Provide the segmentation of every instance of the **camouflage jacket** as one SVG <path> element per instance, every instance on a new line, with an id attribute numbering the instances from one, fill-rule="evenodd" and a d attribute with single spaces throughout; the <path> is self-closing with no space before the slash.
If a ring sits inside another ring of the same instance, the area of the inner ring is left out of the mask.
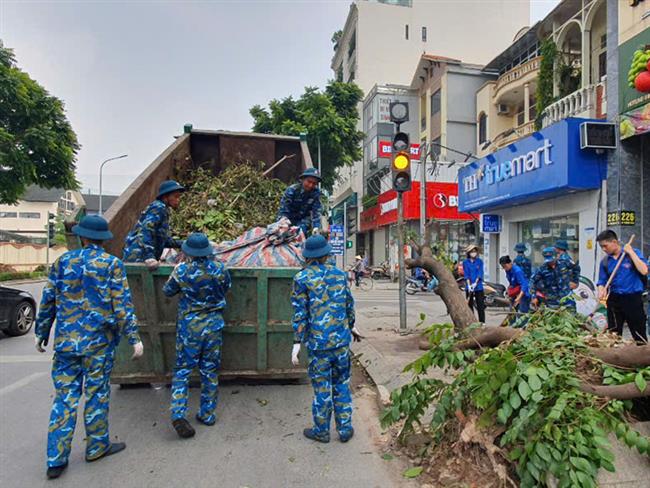
<path id="1" fill-rule="evenodd" d="M 317 188 L 310 192 L 305 192 L 300 183 L 291 185 L 287 188 L 281 200 L 280 208 L 278 212 L 277 218 L 286 217 L 291 221 L 292 225 L 300 226 L 305 224 L 310 225 L 314 228 L 320 228 L 321 224 L 321 211 L 320 190 Z"/>
<path id="2" fill-rule="evenodd" d="M 563 280 L 574 283 L 579 284 L 581 269 L 579 265 L 572 260 L 571 256 L 568 253 L 564 252 L 558 257 L 558 265 L 560 266 L 563 277 Z"/>
<path id="3" fill-rule="evenodd" d="M 355 324 L 354 300 L 347 283 L 346 274 L 341 270 L 329 264 L 311 264 L 297 274 L 294 278 L 294 287 L 291 300 L 294 310 L 293 320 L 294 342 L 304 342 L 309 350 L 330 350 L 349 345 L 351 338 L 351 329 Z"/>
<path id="4" fill-rule="evenodd" d="M 517 255 L 513 261 L 516 265 L 520 267 L 523 272 L 526 279 L 530 279 L 532 276 L 532 267 L 530 259 L 522 255 Z"/>
<path id="5" fill-rule="evenodd" d="M 543 302 L 548 304 L 556 306 L 560 304 L 560 299 L 572 293 L 568 281 L 564 275 L 559 261 L 553 268 L 547 263 L 543 263 L 537 270 L 530 282 L 530 287 L 531 297 L 534 298 L 538 291 L 544 295 Z"/>
<path id="6" fill-rule="evenodd" d="M 159 260 L 165 248 L 176 248 L 180 247 L 180 242 L 170 237 L 169 220 L 169 212 L 165 203 L 160 200 L 154 200 L 142 213 L 138 221 L 126 238 L 123 253 L 123 260 L 126 262 L 143 262 L 147 259 L 155 259 Z"/>
<path id="7" fill-rule="evenodd" d="M 62 255 L 51 267 L 47 283 L 44 288 L 36 323 L 36 334 L 40 339 L 48 338 L 55 320 L 54 347 L 55 352 L 83 355 L 98 348 L 113 344 L 117 345 L 121 334 L 125 333 L 131 345 L 140 341 L 135 313 L 123 263 L 99 246 L 91 244 L 81 249 L 70 251 Z"/>
<path id="8" fill-rule="evenodd" d="M 171 296 L 181 293 L 178 309 L 178 320 L 177 325 L 180 330 L 188 330 L 199 332 L 206 328 L 214 330 L 220 330 L 224 324 L 221 312 L 226 306 L 226 295 L 231 286 L 231 279 L 229 273 L 223 264 L 208 257 L 199 257 L 177 265 L 163 288 L 164 295 Z"/>

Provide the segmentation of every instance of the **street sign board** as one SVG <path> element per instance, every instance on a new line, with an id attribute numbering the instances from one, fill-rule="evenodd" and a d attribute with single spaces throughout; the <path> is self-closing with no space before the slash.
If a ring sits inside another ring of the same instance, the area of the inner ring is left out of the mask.
<path id="1" fill-rule="evenodd" d="M 329 231 L 330 235 L 330 239 L 329 241 L 332 247 L 332 254 L 342 256 L 344 255 L 344 249 L 345 245 L 344 232 L 343 225 L 334 224 L 336 225 L 331 225 Z"/>
<path id="2" fill-rule="evenodd" d="M 500 215 L 492 214 L 482 214 L 481 223 L 481 229 L 483 233 L 501 233 L 501 219 Z"/>

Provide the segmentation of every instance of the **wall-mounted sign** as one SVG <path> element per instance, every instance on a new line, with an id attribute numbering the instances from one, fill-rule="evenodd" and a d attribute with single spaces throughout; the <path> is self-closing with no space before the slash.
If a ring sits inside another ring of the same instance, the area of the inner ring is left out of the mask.
<path id="1" fill-rule="evenodd" d="M 332 254 L 342 256 L 344 253 L 344 249 L 345 241 L 344 237 L 343 226 L 338 224 L 336 225 L 331 225 L 329 229 L 329 242 L 332 247 Z"/>
<path id="2" fill-rule="evenodd" d="M 621 211 L 607 212 L 607 225 L 610 226 L 622 225 L 623 226 L 632 226 L 636 225 L 636 215 L 634 211 L 623 210 Z"/>
<path id="3" fill-rule="evenodd" d="M 620 125 L 620 138 L 624 139 L 650 131 L 650 29 L 644 29 L 642 32 L 620 45 L 618 50 L 619 62 L 619 93 Z"/>
<path id="4" fill-rule="evenodd" d="M 481 231 L 484 233 L 501 233 L 501 216 L 494 214 L 482 214 L 481 219 Z"/>
<path id="5" fill-rule="evenodd" d="M 383 158 L 392 158 L 392 141 L 383 140 L 379 140 L 378 143 L 379 146 L 378 151 L 378 157 Z M 410 153 L 412 161 L 420 161 L 420 144 L 410 144 Z"/>
<path id="6" fill-rule="evenodd" d="M 615 149 L 617 144 L 616 132 L 616 128 L 615 124 L 606 122 L 583 122 L 580 127 L 580 135 L 581 149 L 591 148 L 592 149 Z"/>

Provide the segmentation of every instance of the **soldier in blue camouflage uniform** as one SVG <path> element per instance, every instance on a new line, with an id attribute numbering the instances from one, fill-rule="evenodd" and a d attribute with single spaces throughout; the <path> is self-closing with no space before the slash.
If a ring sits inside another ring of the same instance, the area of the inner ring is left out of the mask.
<path id="1" fill-rule="evenodd" d="M 568 241 L 561 239 L 555 243 L 555 248 L 558 258 L 558 264 L 561 268 L 563 280 L 569 282 L 570 289 L 576 289 L 579 284 L 581 269 L 578 263 L 574 262 L 568 252 Z"/>
<path id="2" fill-rule="evenodd" d="M 150 270 L 154 270 L 158 268 L 161 256 L 165 248 L 180 248 L 181 242 L 171 238 L 169 226 L 169 212 L 168 208 L 177 209 L 180 203 L 180 193 L 186 190 L 178 183 L 172 180 L 168 180 L 161 183 L 157 197 L 142 213 L 138 221 L 126 238 L 123 253 L 123 262 L 144 262 Z"/>
<path id="3" fill-rule="evenodd" d="M 545 247 L 542 252 L 545 262 L 537 269 L 530 282 L 530 291 L 533 305 L 538 306 L 541 300 L 546 306 L 553 308 L 558 308 L 561 304 L 575 310 L 575 303 L 573 300 L 564 298 L 572 294 L 568 281 L 563 273 L 563 268 L 559 265 L 554 247 Z"/>
<path id="4" fill-rule="evenodd" d="M 108 426 L 108 416 L 110 389 L 109 379 L 113 364 L 114 353 L 122 334 L 126 335 L 130 344 L 134 346 L 134 358 L 141 356 L 143 352 L 124 267 L 121 261 L 103 250 L 100 243 L 113 237 L 105 220 L 99 216 L 88 216 L 72 229 L 82 240 L 85 247 L 64 253 L 52 266 L 42 296 L 35 332 L 36 347 L 39 352 L 45 352 L 52 326 L 56 320 L 52 376 L 55 389 L 55 396 L 50 417 L 47 448 L 47 478 L 58 478 L 67 466 L 76 422 L 78 403 L 83 390 L 85 394 L 84 420 L 86 431 L 86 461 L 91 462 L 123 450 L 126 446 L 123 442 L 110 443 Z"/>
<path id="5" fill-rule="evenodd" d="M 302 342 L 306 345 L 309 355 L 308 371 L 314 391 L 312 410 L 314 426 L 303 431 L 307 438 L 325 443 L 330 441 L 330 421 L 333 408 L 337 431 L 342 442 L 350 441 L 354 433 L 352 426 L 352 399 L 349 385 L 350 377 L 350 343 L 353 338 L 360 341 L 361 337 L 355 326 L 354 301 L 348 286 L 345 273 L 327 262 L 331 247 L 323 236 L 311 236 L 305 243 L 303 256 L 309 264 L 295 276 L 292 296 L 294 340 L 292 363 L 297 366 L 299 362 L 298 356 Z"/>
<path id="6" fill-rule="evenodd" d="M 320 230 L 321 220 L 321 203 L 320 199 L 321 195 L 318 185 L 321 180 L 321 176 L 317 170 L 313 168 L 309 168 L 300 175 L 300 182 L 292 185 L 287 188 L 281 200 L 280 208 L 278 212 L 277 219 L 284 217 L 288 218 L 293 226 L 299 226 L 307 236 L 311 227 L 313 234 L 318 234 Z"/>
<path id="7" fill-rule="evenodd" d="M 523 243 L 517 243 L 514 249 L 518 253 L 514 260 L 514 264 L 520 267 L 523 272 L 526 279 L 529 280 L 532 276 L 532 265 L 530 259 L 525 256 L 526 249 L 526 245 Z"/>
<path id="8" fill-rule="evenodd" d="M 197 421 L 209 426 L 214 424 L 216 420 L 215 412 L 218 396 L 218 372 L 221 361 L 222 331 L 224 324 L 222 312 L 226 306 L 225 296 L 231 285 L 230 275 L 222 263 L 212 260 L 213 249 L 206 236 L 200 232 L 192 235 L 183 243 L 182 250 L 191 260 L 177 265 L 163 289 L 166 296 L 181 294 L 178 309 L 176 344 L 176 361 L 171 388 L 172 392 L 171 407 L 172 424 L 180 437 L 185 438 L 192 437 L 196 432 L 186 418 L 189 375 L 198 364 L 201 379 L 200 409 L 196 416 Z"/>

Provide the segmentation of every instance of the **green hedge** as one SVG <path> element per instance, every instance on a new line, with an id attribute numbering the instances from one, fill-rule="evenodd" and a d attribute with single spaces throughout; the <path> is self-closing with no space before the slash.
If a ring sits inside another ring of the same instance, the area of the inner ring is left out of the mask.
<path id="1" fill-rule="evenodd" d="M 43 277 L 47 274 L 42 271 L 37 272 L 28 272 L 6 273 L 0 273 L 0 282 L 7 281 L 25 279 L 38 278 Z"/>

